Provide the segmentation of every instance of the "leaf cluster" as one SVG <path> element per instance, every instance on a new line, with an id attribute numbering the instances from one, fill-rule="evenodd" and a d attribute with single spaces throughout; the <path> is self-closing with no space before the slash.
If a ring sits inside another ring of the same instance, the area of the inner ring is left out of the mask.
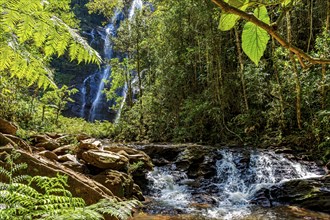
<path id="1" fill-rule="evenodd" d="M 266 49 L 268 43 L 270 39 L 268 32 L 255 24 L 249 21 L 244 24 L 243 28 L 242 37 L 242 48 L 246 55 L 247 55 L 257 66 Z M 242 11 L 246 11 L 253 10 L 253 15 L 261 21 L 269 25 L 271 21 L 270 20 L 267 9 L 268 6 L 278 6 L 281 12 L 285 12 L 286 9 L 290 7 L 298 1 L 292 0 L 225 0 L 225 2 L 234 7 Z M 240 16 L 235 14 L 222 12 L 220 18 L 219 29 L 223 31 L 227 31 L 231 29 L 236 25 L 240 18 Z"/>
<path id="2" fill-rule="evenodd" d="M 53 56 L 61 56 L 68 52 L 71 60 L 100 63 L 101 59 L 97 52 L 89 46 L 87 42 L 78 34 L 78 30 L 70 27 L 70 25 L 75 27 L 77 23 L 72 12 L 70 13 L 69 0 L 52 1 L 46 1 L 32 0 L 28 1 L 22 0 L 0 0 L 0 49 L 0 74 L 8 72 L 11 76 L 26 80 L 31 85 L 35 83 L 40 87 L 46 88 L 49 86 L 56 87 L 52 79 L 52 71 L 48 65 Z"/>

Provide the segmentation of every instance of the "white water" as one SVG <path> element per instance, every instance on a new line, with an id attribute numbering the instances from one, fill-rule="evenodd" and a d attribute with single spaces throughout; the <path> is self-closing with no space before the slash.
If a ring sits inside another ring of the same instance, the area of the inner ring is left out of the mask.
<path id="1" fill-rule="evenodd" d="M 128 86 L 126 81 L 121 95 L 123 98 L 123 99 L 121 103 L 115 118 L 115 123 L 116 125 L 119 121 L 121 116 L 121 113 L 127 98 L 127 92 Z M 131 21 L 135 14 L 136 9 L 137 10 L 141 10 L 143 6 L 143 4 L 142 0 L 133 0 L 129 12 L 128 17 L 129 21 L 130 19 Z"/>
<path id="2" fill-rule="evenodd" d="M 155 171 L 151 172 L 148 177 L 150 181 L 151 197 L 156 201 L 161 202 L 166 206 L 180 209 L 194 213 L 199 213 L 210 218 L 219 219 L 238 219 L 250 214 L 252 205 L 251 206 L 250 201 L 258 190 L 264 187 L 269 187 L 275 184 L 294 179 L 317 177 L 319 175 L 312 172 L 308 167 L 297 162 L 293 162 L 280 155 L 271 152 L 251 151 L 249 158 L 245 165 L 239 162 L 239 158 L 244 158 L 243 153 L 232 151 L 227 149 L 219 151 L 224 157 L 216 162 L 217 176 L 203 189 L 213 189 L 208 191 L 201 189 L 192 188 L 182 183 L 188 181 L 187 176 L 183 173 L 176 171 L 175 167 L 168 167 L 156 168 Z M 206 210 L 200 211 L 192 208 L 191 204 L 196 202 L 193 195 L 199 194 L 206 194 L 215 201 L 216 205 Z"/>
<path id="3" fill-rule="evenodd" d="M 103 92 L 105 85 L 106 80 L 108 80 L 111 74 L 111 66 L 108 64 L 106 64 L 101 71 L 97 71 L 85 79 L 81 88 L 81 102 L 82 104 L 80 112 L 80 116 L 86 118 L 90 121 L 94 121 L 96 118 L 98 113 L 101 108 L 104 108 L 104 102 L 106 102 Z M 108 61 L 113 58 L 113 45 L 111 41 L 111 37 L 115 37 L 118 26 L 116 24 L 119 19 L 121 15 L 121 11 L 117 10 L 109 23 L 105 28 L 101 29 L 97 29 L 97 34 L 100 35 L 104 43 L 103 51 L 104 55 L 104 59 Z M 132 19 L 136 11 L 141 9 L 143 5 L 142 0 L 133 0 L 130 7 L 128 15 L 128 19 Z M 123 100 L 117 113 L 115 121 L 118 121 L 120 117 L 121 111 L 126 100 L 127 92 L 127 85 L 125 85 L 122 94 Z M 91 88 L 93 86 L 90 84 L 96 84 L 96 91 L 92 95 L 91 91 L 87 91 L 87 88 Z M 92 37 L 92 41 L 95 41 L 95 30 L 93 29 L 91 33 L 85 33 Z M 86 108 L 88 104 L 88 96 L 92 98 L 91 102 L 89 102 L 90 107 L 89 112 Z M 86 111 L 88 111 L 88 115 L 85 115 Z"/>

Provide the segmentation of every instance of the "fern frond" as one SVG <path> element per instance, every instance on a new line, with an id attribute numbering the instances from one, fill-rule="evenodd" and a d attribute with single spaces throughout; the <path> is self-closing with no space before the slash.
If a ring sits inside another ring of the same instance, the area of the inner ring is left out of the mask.
<path id="1" fill-rule="evenodd" d="M 15 173 L 24 169 L 27 169 L 27 164 L 25 163 L 21 163 L 19 164 L 15 164 L 12 169 L 12 173 Z"/>
<path id="2" fill-rule="evenodd" d="M 61 56 L 70 48 L 71 59 L 76 59 L 80 62 L 84 61 L 87 63 L 91 62 L 100 63 L 101 59 L 99 54 L 89 46 L 85 39 L 80 36 L 77 30 L 69 26 L 76 26 L 77 24 L 74 18 L 74 14 L 70 11 L 69 0 L 50 0 L 46 1 L 34 0 L 8 0 L 6 1 L 1 1 L 0 16 L 0 36 L 1 40 L 0 45 L 1 49 L 0 54 L 0 71 L 6 70 L 14 77 L 21 79 L 25 79 L 29 85 L 36 84 L 39 88 L 43 87 L 45 89 L 49 86 L 55 88 L 51 72 L 47 67 L 49 63 L 49 58 L 54 55 Z M 76 46 L 73 54 L 73 49 L 72 44 Z"/>
<path id="3" fill-rule="evenodd" d="M 0 175 L 4 176 L 6 179 L 10 179 L 11 175 L 11 172 L 6 170 L 4 167 L 0 167 Z"/>
<path id="4" fill-rule="evenodd" d="M 133 207 L 141 206 L 140 202 L 136 200 L 120 201 L 120 202 L 115 199 L 102 199 L 97 203 L 86 207 L 87 209 L 91 209 L 104 214 L 108 214 L 123 220 L 126 219 L 131 216 Z"/>

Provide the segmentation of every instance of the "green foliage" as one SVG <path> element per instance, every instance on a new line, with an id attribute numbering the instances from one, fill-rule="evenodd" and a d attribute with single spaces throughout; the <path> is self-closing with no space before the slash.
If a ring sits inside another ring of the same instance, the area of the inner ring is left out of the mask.
<path id="1" fill-rule="evenodd" d="M 55 177 L 44 177 L 40 176 L 28 177 L 19 176 L 15 177 L 13 175 L 17 172 L 27 167 L 26 164 L 15 164 L 13 161 L 19 157 L 19 153 L 12 151 L 14 152 L 6 157 L 6 161 L 9 166 L 8 170 L 0 166 L 0 175 L 4 176 L 9 180 L 8 183 L 0 183 L 0 203 L 4 206 L 0 210 L 0 218 L 5 220 L 8 219 L 47 219 L 76 220 L 81 219 L 94 220 L 104 219 L 103 215 L 107 214 L 115 217 L 119 219 L 126 219 L 131 216 L 131 210 L 136 206 L 141 204 L 135 200 L 125 201 L 118 201 L 115 199 L 101 199 L 98 203 L 88 206 L 87 207 L 83 199 L 77 197 L 73 197 L 69 191 L 64 188 L 67 187 L 67 176 L 59 175 L 59 174 Z M 19 183 L 20 181 L 28 179 L 27 183 Z"/>
<path id="2" fill-rule="evenodd" d="M 130 174 L 134 173 L 135 172 L 141 168 L 143 167 L 144 163 L 143 161 L 139 161 L 135 163 L 129 165 L 127 173 L 128 172 Z"/>
<path id="3" fill-rule="evenodd" d="M 253 61 L 257 66 L 266 49 L 267 44 L 270 38 L 268 33 L 264 30 L 251 22 L 247 22 L 244 26 L 242 36 L 242 46 L 243 50 L 252 61 Z M 262 6 L 263 7 L 259 7 L 254 10 L 254 16 L 258 18 L 260 20 L 268 24 L 270 23 L 270 19 L 268 15 L 266 7 Z"/>
<path id="4" fill-rule="evenodd" d="M 244 24 L 243 28 L 242 39 L 242 46 L 243 50 L 250 59 L 257 65 L 264 54 L 268 42 L 270 38 L 268 33 L 264 29 L 249 21 Z M 243 11 L 254 9 L 253 15 L 261 21 L 267 24 L 270 24 L 270 18 L 266 6 L 272 7 L 277 6 L 279 7 L 279 12 L 282 13 L 282 8 L 287 8 L 292 6 L 296 1 L 290 0 L 259 0 L 255 1 L 249 0 L 227 0 L 223 1 L 230 5 Z M 237 22 L 240 18 L 240 16 L 234 14 L 222 12 L 220 18 L 219 29 L 222 31 L 227 31 L 231 29 L 235 26 Z"/>
<path id="5" fill-rule="evenodd" d="M 235 26 L 237 22 L 240 18 L 238 15 L 236 15 L 228 13 L 222 13 L 220 19 L 219 25 L 219 29 L 222 31 L 227 31 L 231 29 Z M 247 9 L 248 5 L 249 4 L 245 4 L 243 5 L 238 7 L 240 10 L 245 11 Z"/>
<path id="6" fill-rule="evenodd" d="M 88 7 L 89 11 L 89 13 L 98 13 L 103 15 L 107 17 L 107 18 L 111 18 L 116 8 L 118 9 L 123 8 L 124 4 L 124 0 L 114 0 L 110 1 L 106 0 L 94 0 L 96 1 L 91 1 L 87 4 L 85 5 Z"/>
<path id="7" fill-rule="evenodd" d="M 70 89 L 65 85 L 61 87 L 61 88 L 48 91 L 44 94 L 40 100 L 44 105 L 43 107 L 43 111 L 42 120 L 44 119 L 44 113 L 45 107 L 50 107 L 56 109 L 56 116 L 55 120 L 54 120 L 56 124 L 58 123 L 58 119 L 60 114 L 64 109 L 67 103 L 70 102 L 74 102 L 74 101 L 70 96 L 78 92 L 78 90 L 74 88 Z"/>
<path id="8" fill-rule="evenodd" d="M 53 55 L 60 56 L 64 54 L 68 51 L 71 59 L 80 62 L 100 62 L 101 60 L 97 52 L 91 48 L 83 38 L 79 35 L 77 30 L 69 27 L 77 25 L 73 15 L 69 7 L 70 0 L 50 1 L 45 1 L 33 0 L 29 1 L 21 0 L 13 0 L 9 1 L 1 0 L 0 3 L 1 7 L 0 16 L 0 74 L 8 73 L 12 76 L 25 80 L 30 85 L 34 84 L 45 89 L 49 86 L 56 87 L 52 79 L 52 73 L 48 64 Z"/>

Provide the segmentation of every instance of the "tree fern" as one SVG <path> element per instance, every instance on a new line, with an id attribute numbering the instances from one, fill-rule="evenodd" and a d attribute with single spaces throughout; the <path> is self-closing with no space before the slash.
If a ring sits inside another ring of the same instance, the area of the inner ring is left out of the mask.
<path id="1" fill-rule="evenodd" d="M 27 80 L 31 84 L 35 83 L 40 87 L 55 86 L 52 80 L 52 74 L 49 68 L 47 67 L 50 60 L 53 55 L 61 56 L 69 50 L 69 54 L 72 60 L 76 60 L 79 62 L 89 62 L 100 63 L 101 59 L 98 53 L 88 45 L 85 39 L 81 37 L 76 29 L 70 27 L 70 25 L 76 27 L 77 22 L 72 12 L 70 13 L 69 0 L 48 1 L 32 0 L 0 0 L 0 48 L 0 73 L 6 70 L 13 76 Z"/>
<path id="2" fill-rule="evenodd" d="M 27 167 L 26 164 L 15 164 L 14 161 L 20 155 L 14 151 L 6 157 L 6 164 L 8 168 L 0 167 L 0 175 L 8 179 L 8 183 L 0 183 L 0 211 L 0 219 L 6 220 L 17 219 L 37 219 L 80 220 L 80 219 L 93 220 L 104 219 L 104 214 L 108 214 L 121 219 L 127 219 L 131 214 L 131 210 L 136 206 L 140 205 L 140 202 L 136 200 L 124 201 L 119 201 L 115 199 L 103 199 L 94 205 L 87 206 L 82 198 L 75 197 L 64 187 L 68 186 L 67 181 L 67 177 L 59 174 L 55 177 L 51 177 L 33 176 L 35 177 L 19 176 L 13 177 L 13 174 Z M 20 182 L 27 179 L 25 184 Z M 35 189 L 31 186 L 36 186 L 39 188 Z"/>

